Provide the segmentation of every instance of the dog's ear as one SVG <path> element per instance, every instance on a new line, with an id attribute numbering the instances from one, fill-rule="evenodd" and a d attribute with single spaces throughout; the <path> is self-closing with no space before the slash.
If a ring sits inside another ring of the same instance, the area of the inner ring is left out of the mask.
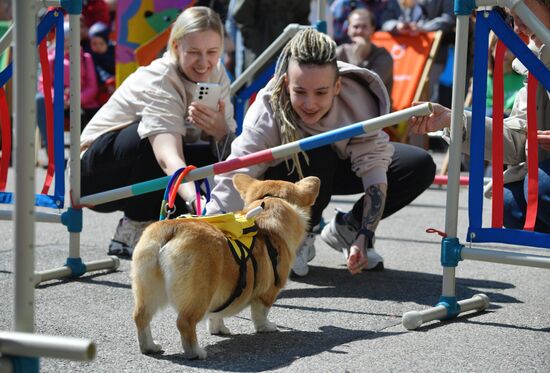
<path id="1" fill-rule="evenodd" d="M 246 193 L 252 183 L 256 181 L 256 180 L 248 175 L 240 173 L 233 175 L 233 183 L 236 189 L 244 200 L 245 198 Z"/>
<path id="2" fill-rule="evenodd" d="M 320 179 L 314 176 L 310 176 L 303 179 L 297 182 L 296 184 L 298 188 L 301 195 L 301 200 L 305 206 L 311 206 L 314 204 L 319 192 L 320 188 L 320 183 L 321 183 Z"/>

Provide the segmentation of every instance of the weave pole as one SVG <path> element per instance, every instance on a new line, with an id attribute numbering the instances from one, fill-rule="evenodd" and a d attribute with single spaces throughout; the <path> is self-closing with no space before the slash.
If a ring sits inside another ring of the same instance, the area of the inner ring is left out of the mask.
<path id="1" fill-rule="evenodd" d="M 253 153 L 240 157 L 220 162 L 193 170 L 183 179 L 181 183 L 202 179 L 212 175 L 221 174 L 245 167 L 287 157 L 298 152 L 310 150 L 349 138 L 385 128 L 407 120 L 411 117 L 429 115 L 433 111 L 431 103 L 426 103 L 412 107 L 353 124 L 286 144 Z M 164 189 L 168 183 L 170 176 L 163 177 L 107 191 L 81 197 L 80 202 L 81 206 L 93 206 L 121 199 L 140 195 L 159 190 Z"/>

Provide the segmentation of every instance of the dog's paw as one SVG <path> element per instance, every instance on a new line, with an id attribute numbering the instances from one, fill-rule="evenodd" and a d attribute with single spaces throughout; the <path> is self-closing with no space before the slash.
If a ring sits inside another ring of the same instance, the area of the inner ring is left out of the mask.
<path id="1" fill-rule="evenodd" d="M 215 335 L 229 335 L 231 334 L 230 330 L 226 327 L 223 321 L 223 319 L 216 319 L 210 318 L 208 321 L 208 329 L 210 334 Z"/>
<path id="2" fill-rule="evenodd" d="M 231 331 L 224 325 L 221 325 L 221 326 L 217 328 L 213 328 L 209 330 L 211 335 L 231 335 Z"/>
<path id="3" fill-rule="evenodd" d="M 255 326 L 256 330 L 257 333 L 261 333 L 274 332 L 278 331 L 277 325 L 274 323 L 266 320 L 265 322 L 260 325 L 257 325 Z"/>
<path id="4" fill-rule="evenodd" d="M 202 360 L 206 359 L 207 355 L 207 352 L 203 349 L 198 346 L 188 350 L 185 350 L 183 355 L 185 359 L 193 360 L 197 359 Z"/>
<path id="5" fill-rule="evenodd" d="M 140 346 L 140 349 L 143 354 L 153 354 L 162 351 L 162 348 L 160 344 L 159 344 L 155 341 L 151 342 L 153 343 L 149 343 L 146 345 Z"/>

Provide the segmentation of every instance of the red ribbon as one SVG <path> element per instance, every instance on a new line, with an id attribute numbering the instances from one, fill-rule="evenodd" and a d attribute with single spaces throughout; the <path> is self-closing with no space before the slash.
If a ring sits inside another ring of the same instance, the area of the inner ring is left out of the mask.
<path id="1" fill-rule="evenodd" d="M 492 145 L 492 165 L 493 169 L 492 202 L 492 228 L 502 228 L 503 224 L 503 130 L 504 108 L 504 82 L 503 61 L 507 46 L 499 39 L 496 46 L 493 76 L 493 92 Z"/>
<path id="2" fill-rule="evenodd" d="M 11 154 L 11 139 L 12 141 L 11 132 L 11 124 L 9 110 L 6 98 L 6 95 L 3 87 L 0 87 L 0 122 L 2 138 L 2 143 L 1 147 L 2 151 L 2 156 L 0 162 L 0 191 L 5 191 L 7 180 L 7 174 L 9 166 Z"/>
<path id="3" fill-rule="evenodd" d="M 43 81 L 43 85 L 44 101 L 46 117 L 47 142 L 48 166 L 46 175 L 41 194 L 47 194 L 51 185 L 55 171 L 54 154 L 54 127 L 52 91 L 52 82 L 49 63 L 47 53 L 46 38 L 39 44 L 39 52 Z"/>
<path id="4" fill-rule="evenodd" d="M 536 93 L 537 93 L 538 82 L 534 75 L 529 72 L 528 79 L 528 85 L 527 90 L 528 94 L 527 101 L 527 142 L 528 184 L 527 207 L 524 230 L 533 231 L 535 226 L 538 207 L 538 147 L 537 132 L 538 128 L 537 123 Z"/>

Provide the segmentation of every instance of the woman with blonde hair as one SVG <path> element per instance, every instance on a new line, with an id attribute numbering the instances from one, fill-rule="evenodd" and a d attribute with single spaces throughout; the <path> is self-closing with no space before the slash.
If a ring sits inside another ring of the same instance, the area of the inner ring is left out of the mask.
<path id="1" fill-rule="evenodd" d="M 167 46 L 168 51 L 148 66 L 140 68 L 126 79 L 88 124 L 81 136 L 82 195 L 92 194 L 172 174 L 178 169 L 189 164 L 200 166 L 213 163 L 222 159 L 236 128 L 229 93 L 230 83 L 220 58 L 223 48 L 223 26 L 217 13 L 206 7 L 191 7 L 182 12 L 174 23 Z M 97 212 L 111 212 L 119 210 L 124 212 L 109 247 L 109 254 L 130 255 L 145 226 L 153 220 L 158 219 L 158 207 L 164 192 L 159 191 L 139 196 L 111 202 L 92 207 Z M 221 87 L 221 96 L 216 110 L 191 100 L 197 82 L 218 83 Z M 196 198 L 193 183 L 185 183 L 179 189 L 176 204 L 178 212 L 194 211 Z"/>
<path id="2" fill-rule="evenodd" d="M 349 213 L 338 211 L 332 221 L 323 229 L 322 238 L 332 247 L 345 253 L 349 272 L 357 273 L 364 269 L 383 269 L 383 258 L 374 251 L 374 233 L 380 219 L 393 213 L 412 201 L 433 181 L 435 166 L 430 156 L 421 149 L 402 144 L 391 145 L 385 132 L 376 131 L 295 155 L 284 161 L 278 160 L 237 170 L 256 177 L 294 181 L 306 176 L 318 176 L 321 180 L 321 191 L 312 210 L 311 227 L 320 223 L 322 213 L 332 195 L 364 193 Z M 259 93 L 245 116 L 242 133 L 233 143 L 230 158 L 234 158 L 294 141 L 388 113 L 390 106 L 387 90 L 379 77 L 368 70 L 336 60 L 336 44 L 330 37 L 311 28 L 297 33 L 284 48 L 278 60 L 274 78 Z M 239 210 L 243 203 L 231 182 L 232 173 L 215 176 L 215 186 L 206 209 L 208 213 Z M 308 272 L 308 262 L 315 256 L 314 233 L 309 233 L 299 250 L 293 268 L 294 275 L 305 276 Z"/>

